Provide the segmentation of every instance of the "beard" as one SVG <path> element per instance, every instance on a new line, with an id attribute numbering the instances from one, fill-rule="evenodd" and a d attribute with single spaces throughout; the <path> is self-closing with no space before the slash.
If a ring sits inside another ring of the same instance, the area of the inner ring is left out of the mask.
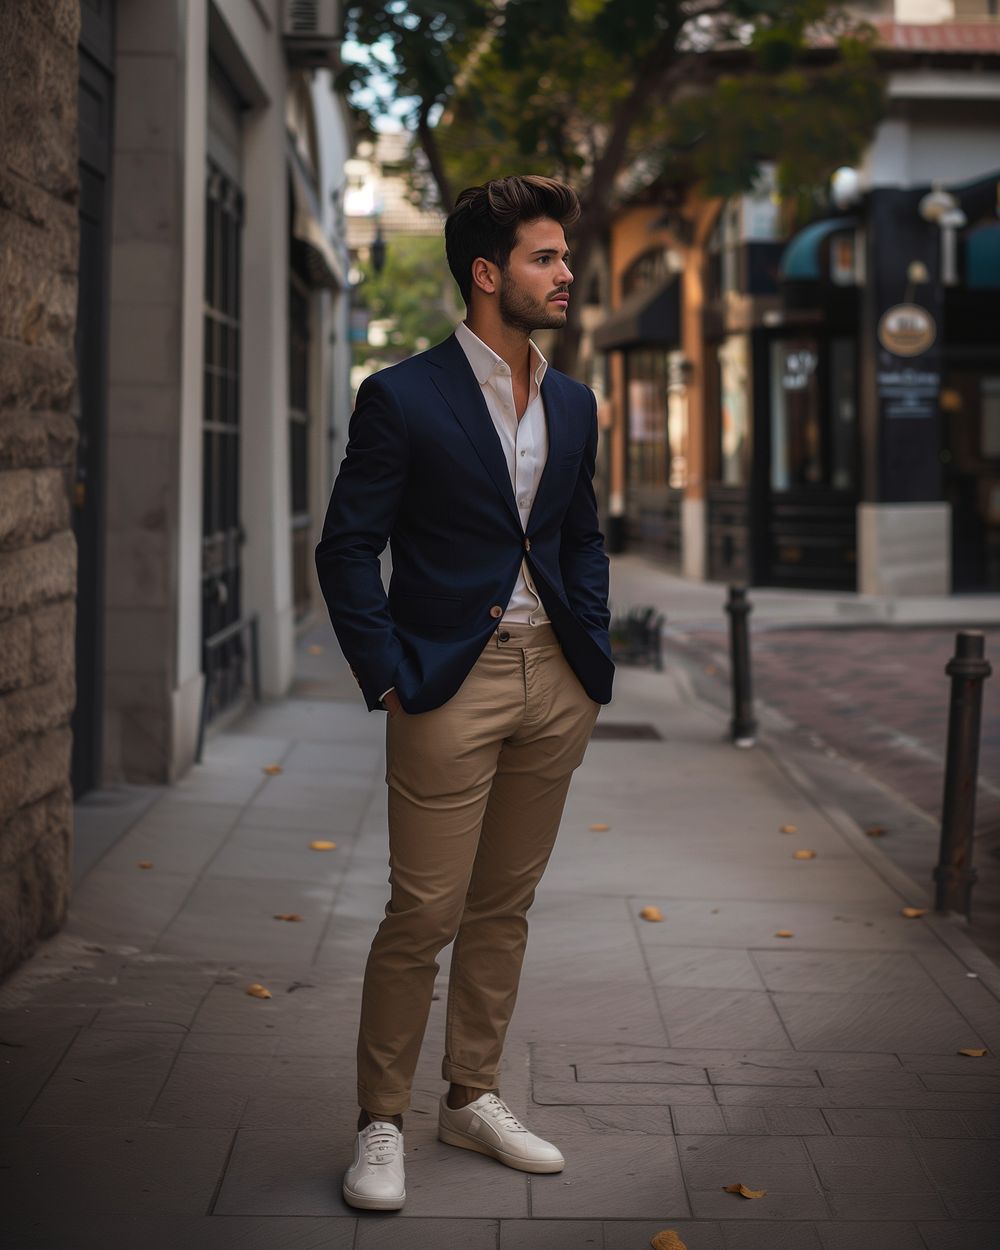
<path id="1" fill-rule="evenodd" d="M 542 301 L 531 295 L 502 272 L 498 308 L 502 321 L 511 328 L 519 330 L 527 334 L 539 329 L 554 329 L 564 327 L 567 319 L 567 310 L 556 306 L 550 306 L 548 302 L 555 290 Z"/>

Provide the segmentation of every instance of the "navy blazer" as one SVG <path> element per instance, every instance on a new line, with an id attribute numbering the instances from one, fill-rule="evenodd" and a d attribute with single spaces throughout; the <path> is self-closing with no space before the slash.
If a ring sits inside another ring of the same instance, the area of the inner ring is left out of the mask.
<path id="1" fill-rule="evenodd" d="M 548 433 L 548 456 L 527 524 L 522 529 L 505 456 L 480 386 L 455 335 L 430 350 L 368 377 L 359 389 L 345 456 L 335 483 L 315 556 L 319 581 L 339 643 L 358 680 L 370 711 L 389 687 L 395 686 L 404 711 L 418 713 L 440 706 L 456 693 L 499 624 L 524 557 L 565 655 L 589 696 L 599 704 L 610 701 L 614 669 L 608 635 L 608 568 L 592 485 L 597 443 L 596 403 L 590 389 L 549 367 L 541 387 Z M 389 540 L 393 572 L 386 596 L 378 559 Z"/>

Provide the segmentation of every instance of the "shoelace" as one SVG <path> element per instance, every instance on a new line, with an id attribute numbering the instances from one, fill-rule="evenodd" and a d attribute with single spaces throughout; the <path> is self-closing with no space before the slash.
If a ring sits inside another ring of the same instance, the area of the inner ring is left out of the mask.
<path id="1" fill-rule="evenodd" d="M 522 1131 L 527 1132 L 526 1128 L 497 1095 L 490 1095 L 484 1108 L 492 1119 L 496 1120 L 505 1129 L 509 1131 Z"/>
<path id="2" fill-rule="evenodd" d="M 379 1164 L 392 1162 L 398 1147 L 399 1138 L 397 1133 L 380 1130 L 370 1134 L 366 1140 L 365 1145 L 366 1163 L 371 1164 Z"/>

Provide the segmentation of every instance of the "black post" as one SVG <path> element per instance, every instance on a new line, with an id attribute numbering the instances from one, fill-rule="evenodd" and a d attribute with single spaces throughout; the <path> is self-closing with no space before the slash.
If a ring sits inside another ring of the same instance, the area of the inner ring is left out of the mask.
<path id="1" fill-rule="evenodd" d="M 971 920 L 971 894 L 977 875 L 972 862 L 983 682 L 992 673 L 991 664 L 984 658 L 985 636 L 981 631 L 968 630 L 957 633 L 955 654 L 944 669 L 952 681 L 949 714 L 939 862 L 933 873 L 936 884 L 935 908 L 939 911 L 961 911 Z"/>
<path id="2" fill-rule="evenodd" d="M 755 741 L 756 723 L 753 714 L 753 707 L 748 618 L 753 606 L 748 602 L 746 588 L 730 586 L 725 610 L 730 615 L 730 643 L 733 714 L 731 724 L 731 739 L 737 747 L 752 747 Z"/>

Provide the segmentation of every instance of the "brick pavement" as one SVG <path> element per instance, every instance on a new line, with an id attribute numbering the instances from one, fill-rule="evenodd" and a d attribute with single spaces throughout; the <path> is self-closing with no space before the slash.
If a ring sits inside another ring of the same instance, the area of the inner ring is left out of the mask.
<path id="1" fill-rule="evenodd" d="M 594 741 L 572 791 L 555 854 L 531 914 L 531 939 L 501 1089 L 534 1128 L 560 1142 L 569 1163 L 560 1176 L 529 1177 L 435 1140 L 444 995 L 434 1004 L 406 1129 L 408 1202 L 399 1216 L 360 1215 L 341 1204 L 338 1181 L 353 1139 L 353 1049 L 363 961 L 387 894 L 380 718 L 366 715 L 332 659 L 326 629 L 305 640 L 295 697 L 263 706 L 209 741 L 204 764 L 156 798 L 87 873 L 75 895 L 69 925 L 0 989 L 0 1245 L 11 1250 L 326 1248 L 334 1250 L 641 1250 L 657 1230 L 674 1228 L 690 1250 L 992 1250 L 1000 1244 L 1000 976 L 948 920 L 902 918 L 899 906 L 922 898 L 856 829 L 768 751 L 738 752 L 723 741 L 724 712 L 695 697 L 681 675 L 623 671 L 605 723 L 653 725 L 662 741 Z M 768 1191 L 757 1200 L 723 1192 L 733 1182 Z M 269 1001 L 244 993 L 252 980 L 269 985 Z M 334 852 L 310 851 L 314 837 L 334 839 Z M 662 923 L 638 918 L 652 904 L 664 913 Z M 966 1046 L 990 1050 L 981 1060 L 957 1055 Z M 300 923 L 274 921 L 274 913 L 300 913 Z M 792 858 L 799 845 L 817 852 L 806 862 Z M 328 646 L 323 658 L 307 655 L 310 642 Z"/>

